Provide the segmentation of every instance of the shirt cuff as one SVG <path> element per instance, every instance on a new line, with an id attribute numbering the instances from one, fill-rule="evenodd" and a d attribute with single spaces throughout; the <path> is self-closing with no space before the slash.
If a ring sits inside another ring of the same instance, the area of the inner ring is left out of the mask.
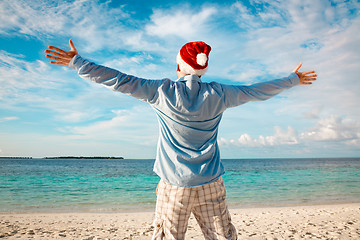
<path id="1" fill-rule="evenodd" d="M 78 66 L 75 64 L 80 61 L 76 61 L 79 59 L 77 58 L 81 58 L 80 55 L 75 55 L 71 60 L 68 65 L 69 68 L 77 70 Z"/>
<path id="2" fill-rule="evenodd" d="M 300 80 L 298 76 L 295 72 L 292 72 L 289 76 L 289 78 L 292 84 L 295 86 L 300 84 Z"/>

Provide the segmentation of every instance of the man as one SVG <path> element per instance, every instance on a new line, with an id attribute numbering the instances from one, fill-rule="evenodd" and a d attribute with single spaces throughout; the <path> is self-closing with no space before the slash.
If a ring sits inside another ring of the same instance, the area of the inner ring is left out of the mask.
<path id="1" fill-rule="evenodd" d="M 217 142 L 218 127 L 223 113 L 227 108 L 234 107 L 255 100 L 265 100 L 277 94 L 283 90 L 301 84 L 311 84 L 317 77 L 314 71 L 298 72 L 301 62 L 290 75 L 285 78 L 248 86 L 228 85 L 213 82 L 209 83 L 201 82 L 200 77 L 206 73 L 208 66 L 208 59 L 211 47 L 202 41 L 186 43 L 181 49 L 177 57 L 177 75 L 179 79 L 175 82 L 169 79 L 155 80 L 148 80 L 128 75 L 113 69 L 98 65 L 80 57 L 71 39 L 69 43 L 71 50 L 67 51 L 51 46 L 45 52 L 52 55 L 45 56 L 55 61 L 49 63 L 68 66 L 76 71 L 82 77 L 104 85 L 112 89 L 132 96 L 150 104 L 157 114 L 160 130 L 156 159 L 153 170 L 161 177 L 158 187 L 153 239 L 184 239 L 190 214 L 193 213 L 199 224 L 206 239 L 237 239 L 236 230 L 232 224 L 226 201 L 226 193 L 222 178 L 224 170 L 220 160 L 219 148 Z"/>

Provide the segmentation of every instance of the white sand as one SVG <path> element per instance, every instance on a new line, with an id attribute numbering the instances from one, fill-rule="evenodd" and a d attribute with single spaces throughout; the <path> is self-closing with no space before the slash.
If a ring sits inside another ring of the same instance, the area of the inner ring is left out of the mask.
<path id="1" fill-rule="evenodd" d="M 238 239 L 360 239 L 360 203 L 348 204 L 288 207 L 270 208 L 229 209 L 232 215 L 233 222 L 238 232 Z M 0 238 L 7 239 L 85 239 L 89 240 L 102 239 L 151 239 L 152 231 L 153 212 L 139 212 L 137 213 L 47 213 L 12 214 L 6 213 L 0 214 Z M 191 217 L 185 239 L 203 239 L 201 231 L 193 217 Z"/>

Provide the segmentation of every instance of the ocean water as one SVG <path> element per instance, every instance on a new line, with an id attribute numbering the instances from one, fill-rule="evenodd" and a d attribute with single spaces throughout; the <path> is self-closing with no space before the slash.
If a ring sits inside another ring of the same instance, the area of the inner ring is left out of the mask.
<path id="1" fill-rule="evenodd" d="M 159 179 L 152 171 L 154 160 L 118 159 L 0 159 L 0 212 L 108 212 L 141 211 L 154 209 L 156 198 L 155 190 Z M 227 197 L 230 207 L 254 207 L 334 203 L 360 202 L 360 158 L 333 158 L 327 159 L 228 159 L 223 161 L 226 172 L 223 177 L 227 191 Z"/>

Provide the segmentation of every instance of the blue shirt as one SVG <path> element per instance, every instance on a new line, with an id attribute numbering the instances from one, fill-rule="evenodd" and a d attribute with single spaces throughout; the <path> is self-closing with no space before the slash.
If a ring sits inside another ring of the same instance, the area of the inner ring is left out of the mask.
<path id="1" fill-rule="evenodd" d="M 250 86 L 228 85 L 215 82 L 208 83 L 204 82 L 196 75 L 188 75 L 175 81 L 169 79 L 151 80 L 131 76 L 110 68 L 105 67 L 88 61 L 76 55 L 69 64 L 70 68 L 76 69 L 81 77 L 104 85 L 112 89 L 132 96 L 148 103 L 152 106 L 156 113 L 160 127 L 160 131 L 154 168 L 155 173 L 163 180 L 173 185 L 183 187 L 192 187 L 214 182 L 225 172 L 221 162 L 219 148 L 217 141 L 218 129 L 223 113 L 227 108 L 238 106 L 249 101 L 264 100 L 268 99 L 284 90 L 299 84 L 300 81 L 296 73 L 291 73 L 289 77 L 261 83 L 254 84 Z"/>

